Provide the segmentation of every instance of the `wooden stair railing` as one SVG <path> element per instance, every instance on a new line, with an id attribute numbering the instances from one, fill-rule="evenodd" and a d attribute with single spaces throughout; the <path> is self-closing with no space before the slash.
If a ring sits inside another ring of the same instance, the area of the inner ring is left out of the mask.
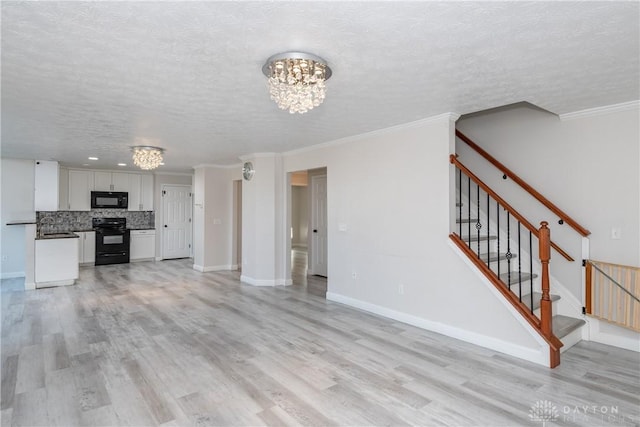
<path id="1" fill-rule="evenodd" d="M 591 234 L 590 231 L 585 228 L 536 190 L 516 174 L 488 153 L 484 150 L 468 137 L 456 129 L 456 136 L 498 169 L 502 172 L 504 177 L 510 178 L 542 204 L 559 217 L 559 224 L 566 223 L 582 236 L 585 237 Z"/>
<path id="2" fill-rule="evenodd" d="M 469 218 L 464 219 L 469 231 L 465 241 L 463 234 L 463 219 L 459 218 L 459 230 L 450 234 L 450 238 L 468 257 L 471 261 L 549 345 L 550 353 L 550 367 L 554 368 L 560 364 L 560 348 L 564 345 L 553 333 L 552 319 L 553 315 L 550 295 L 549 264 L 551 248 L 553 247 L 566 257 L 565 252 L 554 246 L 550 239 L 550 232 L 547 222 L 543 221 L 538 230 L 488 186 L 472 173 L 452 154 L 449 161 L 457 168 L 459 182 L 458 199 L 462 199 L 463 173 L 467 177 L 469 206 L 472 202 L 472 189 L 476 190 L 477 218 L 471 219 L 470 205 L 467 210 Z M 500 254 L 500 238 L 497 236 L 498 254 L 489 253 L 491 199 L 495 204 L 495 208 L 498 230 L 500 225 L 501 209 L 506 211 L 507 251 L 504 257 Z M 539 256 L 541 267 L 541 279 L 540 318 L 534 314 L 533 288 L 532 237 L 538 238 Z M 521 270 L 521 230 L 523 226 L 528 233 L 528 249 L 530 262 L 528 275 Z M 479 231 L 485 226 L 480 218 L 481 202 L 480 188 L 486 195 L 486 239 Z M 511 253 L 510 230 L 510 218 L 514 218 L 517 223 L 517 236 L 515 230 L 513 238 L 517 240 L 517 254 Z M 512 289 L 510 265 L 514 256 L 518 261 L 517 275 L 520 277 L 514 283 L 518 288 Z M 506 284 L 500 272 L 500 261 L 506 260 L 508 264 L 507 271 L 508 279 Z M 481 239 L 487 242 L 487 254 L 481 254 Z M 529 279 L 529 294 L 523 294 L 522 285 Z M 472 237 L 471 222 L 476 221 L 474 231 L 477 235 Z M 458 212 L 462 214 L 461 204 L 458 204 Z M 523 281 L 521 277 L 526 274 L 529 278 Z M 477 244 L 477 251 L 471 247 Z M 475 188 L 471 187 L 471 182 L 475 183 Z M 532 299 L 527 301 L 523 296 Z"/>
<path id="3" fill-rule="evenodd" d="M 537 229 L 531 224 L 520 214 L 489 187 L 461 163 L 457 159 L 457 155 L 451 155 L 451 163 L 455 165 L 459 169 L 468 177 L 472 179 L 478 186 L 488 193 L 501 205 L 511 212 L 528 229 L 533 232 Z M 573 263 L 574 259 L 572 257 L 555 243 L 551 241 L 550 243 L 551 247 L 555 250 L 567 260 Z"/>
<path id="4" fill-rule="evenodd" d="M 585 314 L 627 328 L 640 332 L 640 267 L 636 267 L 590 260 L 585 260 Z"/>

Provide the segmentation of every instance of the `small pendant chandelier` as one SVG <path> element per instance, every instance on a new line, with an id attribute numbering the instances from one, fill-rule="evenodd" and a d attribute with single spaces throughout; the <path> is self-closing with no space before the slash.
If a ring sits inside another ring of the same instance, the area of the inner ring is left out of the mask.
<path id="1" fill-rule="evenodd" d="M 277 104 L 280 109 L 287 110 L 292 114 L 297 113 L 302 114 L 322 104 L 326 95 L 325 81 L 331 77 L 332 72 L 326 61 L 319 57 L 308 53 L 300 52 L 285 52 L 270 57 L 263 66 L 262 71 L 268 78 L 269 89 L 271 98 Z"/>
<path id="2" fill-rule="evenodd" d="M 156 168 L 162 164 L 163 160 L 163 154 L 165 150 L 161 148 L 157 147 L 149 146 L 134 146 L 132 148 L 133 156 L 132 156 L 134 164 L 144 170 L 151 170 Z"/>

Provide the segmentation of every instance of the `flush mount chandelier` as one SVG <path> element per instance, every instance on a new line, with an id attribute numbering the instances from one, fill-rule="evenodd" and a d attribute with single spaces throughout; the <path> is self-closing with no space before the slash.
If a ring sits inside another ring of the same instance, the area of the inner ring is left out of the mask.
<path id="1" fill-rule="evenodd" d="M 150 146 L 132 146 L 133 156 L 132 156 L 134 164 L 144 170 L 151 170 L 157 168 L 163 161 L 163 157 L 164 149 L 156 147 Z"/>
<path id="2" fill-rule="evenodd" d="M 302 114 L 322 104 L 326 95 L 325 81 L 331 77 L 332 72 L 325 60 L 312 54 L 300 52 L 286 52 L 271 56 L 263 66 L 262 71 L 268 77 L 268 81 L 271 99 L 275 101 L 280 109 L 287 110 L 292 114 L 297 113 Z"/>

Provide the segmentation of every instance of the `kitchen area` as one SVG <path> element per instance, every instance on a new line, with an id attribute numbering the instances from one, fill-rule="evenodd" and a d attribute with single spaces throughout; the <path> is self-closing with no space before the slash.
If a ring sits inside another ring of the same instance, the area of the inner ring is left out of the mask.
<path id="1" fill-rule="evenodd" d="M 150 173 L 77 169 L 62 167 L 55 161 L 34 161 L 33 202 L 35 218 L 15 219 L 5 222 L 7 228 L 19 227 L 24 229 L 24 267 L 25 289 L 72 285 L 79 276 L 79 268 L 83 267 L 144 261 L 154 261 L 156 257 L 156 240 L 154 202 L 154 175 Z"/>

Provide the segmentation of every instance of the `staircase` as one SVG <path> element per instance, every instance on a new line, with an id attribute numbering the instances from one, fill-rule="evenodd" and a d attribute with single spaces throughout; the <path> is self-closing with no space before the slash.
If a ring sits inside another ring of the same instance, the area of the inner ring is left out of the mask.
<path id="1" fill-rule="evenodd" d="M 549 366 L 553 368 L 560 363 L 560 352 L 569 348 L 581 340 L 583 326 L 586 322 L 581 318 L 557 314 L 561 296 L 549 289 L 549 265 L 550 253 L 552 248 L 571 263 L 572 258 L 550 239 L 550 231 L 546 222 L 542 222 L 540 228 L 536 228 L 511 206 L 463 165 L 455 154 L 449 158 L 456 169 L 456 203 L 452 207 L 456 213 L 455 229 L 449 237 L 512 305 L 549 344 L 550 352 Z M 481 155 L 489 156 L 498 165 L 504 167 L 503 173 L 515 175 L 483 151 Z M 457 135 L 469 139 L 457 131 Z"/>

